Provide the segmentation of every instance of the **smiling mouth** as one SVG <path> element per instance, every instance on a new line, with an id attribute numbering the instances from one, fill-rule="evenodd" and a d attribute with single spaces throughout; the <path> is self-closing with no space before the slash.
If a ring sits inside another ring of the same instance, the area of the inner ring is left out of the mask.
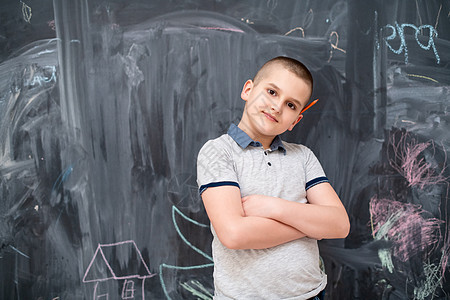
<path id="1" fill-rule="evenodd" d="M 266 119 L 267 117 L 270 121 L 274 122 L 278 122 L 278 120 L 276 118 L 269 114 L 265 112 L 262 113 L 266 116 Z"/>

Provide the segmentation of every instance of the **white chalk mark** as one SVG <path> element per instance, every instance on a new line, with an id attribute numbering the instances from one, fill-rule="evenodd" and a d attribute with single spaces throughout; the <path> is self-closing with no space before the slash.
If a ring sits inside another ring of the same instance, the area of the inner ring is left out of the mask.
<path id="1" fill-rule="evenodd" d="M 241 18 L 241 21 L 245 22 L 247 24 L 254 24 L 254 22 L 249 20 L 250 19 L 247 19 Z"/>
<path id="2" fill-rule="evenodd" d="M 393 263 L 391 254 L 389 249 L 379 249 L 378 251 L 378 255 L 382 265 L 385 268 L 392 274 L 394 271 L 394 265 Z"/>
<path id="3" fill-rule="evenodd" d="M 181 283 L 180 285 L 185 289 L 191 293 L 192 295 L 198 299 L 205 300 L 212 300 L 213 296 L 199 281 L 195 280 L 191 280 L 190 282 Z"/>
<path id="4" fill-rule="evenodd" d="M 31 7 L 26 4 L 25 3 L 21 1 L 22 5 L 22 11 L 23 17 L 26 22 L 30 23 L 32 15 L 32 11 Z"/>
<path id="5" fill-rule="evenodd" d="M 21 255 L 29 259 L 31 258 L 16 248 L 11 245 L 9 245 L 12 249 Z"/>
<path id="6" fill-rule="evenodd" d="M 277 0 L 267 0 L 266 4 L 267 8 L 268 8 L 272 11 L 276 8 L 278 4 Z"/>
<path id="7" fill-rule="evenodd" d="M 441 4 L 438 12 L 434 28 L 437 29 L 438 24 L 440 15 L 442 8 L 442 4 Z"/>
<path id="8" fill-rule="evenodd" d="M 421 25 L 423 24 L 422 19 L 420 13 L 420 11 L 417 0 L 415 0 L 417 12 L 419 19 L 420 25 Z"/>
<path id="9" fill-rule="evenodd" d="M 131 86 L 138 86 L 140 82 L 144 80 L 143 72 L 139 69 L 138 65 L 138 61 L 145 51 L 144 47 L 133 43 L 129 50 L 127 55 L 124 57 L 120 56 L 123 62 L 125 72 L 130 80 Z"/>
<path id="10" fill-rule="evenodd" d="M 232 28 L 218 27 L 199 27 L 199 28 L 208 30 L 212 30 L 227 31 L 235 32 L 244 33 L 244 31 L 239 29 Z"/>
<path id="11" fill-rule="evenodd" d="M 56 77 L 56 67 L 54 66 L 46 66 L 41 69 L 40 68 L 41 73 L 34 76 L 33 76 L 31 80 L 26 80 L 26 85 L 33 86 L 37 85 L 41 86 L 52 82 L 56 82 L 57 78 Z M 49 52 L 47 52 L 43 51 L 35 55 L 35 57 Z"/>
<path id="12" fill-rule="evenodd" d="M 414 287 L 414 299 L 420 300 L 424 300 L 431 295 L 433 295 L 437 288 L 442 285 L 443 278 L 441 278 L 439 273 L 441 272 L 440 267 L 433 264 L 428 261 L 427 263 L 424 263 L 424 270 L 425 281 L 420 283 L 422 285 Z"/>

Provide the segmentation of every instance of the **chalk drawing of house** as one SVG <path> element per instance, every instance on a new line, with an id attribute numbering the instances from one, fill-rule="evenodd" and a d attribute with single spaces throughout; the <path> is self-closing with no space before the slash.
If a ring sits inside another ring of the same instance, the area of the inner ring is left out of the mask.
<path id="1" fill-rule="evenodd" d="M 129 299 L 145 299 L 144 287 L 146 279 L 157 275 L 151 273 L 134 241 L 130 240 L 111 244 L 99 244 L 89 265 L 87 268 L 83 278 L 83 283 L 88 283 L 93 282 L 95 285 L 92 299 L 96 300 Z"/>

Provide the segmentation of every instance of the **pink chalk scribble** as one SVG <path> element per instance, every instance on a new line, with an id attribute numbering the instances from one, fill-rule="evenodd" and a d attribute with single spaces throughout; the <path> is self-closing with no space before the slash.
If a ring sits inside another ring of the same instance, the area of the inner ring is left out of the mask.
<path id="1" fill-rule="evenodd" d="M 398 142 L 395 137 L 396 134 L 392 134 L 389 140 L 389 144 L 393 147 L 394 157 L 389 159 L 390 165 L 397 171 L 405 177 L 409 184 L 409 186 L 415 186 L 421 189 L 428 185 L 433 185 L 447 182 L 448 178 L 444 176 L 446 161 L 446 156 L 442 169 L 438 172 L 435 171 L 436 167 L 431 163 L 426 161 L 425 157 L 421 157 L 428 148 L 434 156 L 435 150 L 435 143 L 431 140 L 420 144 L 416 139 L 411 137 L 407 132 L 401 132 Z"/>
<path id="2" fill-rule="evenodd" d="M 150 278 L 156 275 L 151 273 L 134 241 L 131 240 L 108 244 L 99 244 L 87 269 L 82 280 L 84 283 L 95 282 L 93 295 L 93 299 L 103 298 L 108 299 L 110 294 L 114 295 L 118 290 L 111 290 L 107 284 L 102 285 L 103 282 L 110 280 L 120 281 L 122 287 L 121 294 L 121 299 L 145 299 L 144 289 L 145 279 Z M 123 270 L 123 264 L 118 262 L 118 253 L 127 253 L 130 257 L 129 261 L 131 265 L 126 268 L 134 271 Z M 140 285 L 141 289 L 137 289 Z"/>
<path id="3" fill-rule="evenodd" d="M 432 247 L 441 241 L 440 226 L 444 221 L 434 218 L 425 218 L 424 216 L 429 212 L 425 211 L 418 205 L 373 197 L 370 202 L 369 207 L 374 238 L 379 240 L 384 239 L 393 242 L 392 250 L 393 256 L 404 262 L 421 251 L 425 251 L 426 257 L 433 251 Z"/>
<path id="4" fill-rule="evenodd" d="M 55 20 L 50 20 L 52 21 L 48 21 L 47 23 L 50 28 L 54 31 L 56 31 L 56 27 Z"/>
<path id="5" fill-rule="evenodd" d="M 442 271 L 442 276 L 444 276 L 444 274 L 447 268 L 449 262 L 450 254 L 450 233 L 449 235 L 450 229 L 450 225 L 448 222 L 447 225 L 446 237 L 442 250 L 442 257 L 441 261 Z"/>

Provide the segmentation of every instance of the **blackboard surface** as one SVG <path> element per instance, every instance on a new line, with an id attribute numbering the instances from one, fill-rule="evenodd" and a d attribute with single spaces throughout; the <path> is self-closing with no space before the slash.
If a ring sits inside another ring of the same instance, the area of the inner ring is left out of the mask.
<path id="1" fill-rule="evenodd" d="M 311 69 L 315 80 L 314 96 L 321 101 L 308 112 L 298 128 L 283 138 L 307 145 L 317 154 L 349 214 L 352 228 L 346 240 L 324 240 L 319 243 L 328 276 L 326 299 L 448 299 L 450 292 L 449 154 L 450 144 L 450 1 L 418 1 L 275 1 L 201 1 L 85 0 L 63 1 L 11 0 L 0 3 L 0 299 L 211 299 L 213 290 L 209 223 L 196 189 L 196 154 L 204 142 L 225 132 L 231 122 L 238 122 L 244 104 L 239 96 L 241 87 L 264 61 L 281 54 L 300 59 Z"/>

